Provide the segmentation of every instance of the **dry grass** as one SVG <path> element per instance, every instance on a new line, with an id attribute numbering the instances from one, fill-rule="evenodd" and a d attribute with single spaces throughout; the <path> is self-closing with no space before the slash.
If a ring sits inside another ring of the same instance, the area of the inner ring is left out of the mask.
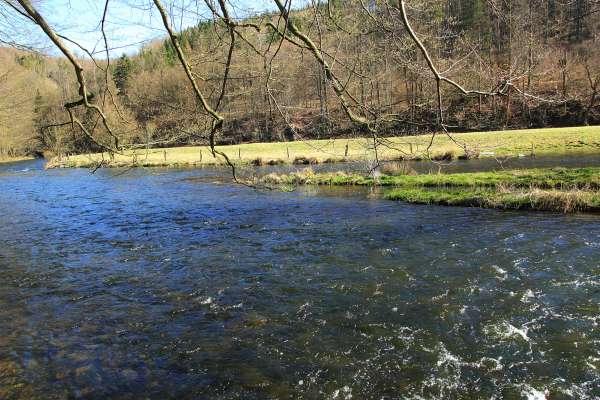
<path id="1" fill-rule="evenodd" d="M 30 157 L 10 157 L 0 156 L 0 164 L 5 163 L 17 162 L 22 161 L 31 160 L 34 158 Z"/>
<path id="2" fill-rule="evenodd" d="M 567 191 L 551 190 L 546 190 L 534 188 L 526 192 L 514 194 L 523 198 L 522 202 L 528 202 L 530 209 L 558 211 L 568 213 L 597 210 L 599 204 L 600 196 L 599 192 L 579 190 L 576 189 Z"/>
<path id="3" fill-rule="evenodd" d="M 408 162 L 404 161 L 390 161 L 392 162 L 387 162 L 380 168 L 380 172 L 385 175 L 391 176 L 410 175 L 417 175 L 417 172 L 412 168 Z"/>
<path id="4" fill-rule="evenodd" d="M 459 151 L 456 149 L 447 149 L 445 150 L 437 151 L 432 153 L 430 156 L 431 159 L 435 161 L 451 161 L 456 160 L 459 156 Z M 463 154 L 465 154 L 464 151 Z"/>

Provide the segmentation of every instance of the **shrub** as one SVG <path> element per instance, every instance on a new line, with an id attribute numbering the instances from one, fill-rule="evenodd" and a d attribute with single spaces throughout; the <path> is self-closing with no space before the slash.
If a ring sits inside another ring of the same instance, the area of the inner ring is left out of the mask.
<path id="1" fill-rule="evenodd" d="M 251 159 L 251 164 L 255 166 L 264 166 L 265 164 L 264 160 L 260 157 L 257 158 L 252 160 Z"/>
<path id="2" fill-rule="evenodd" d="M 309 163 L 309 159 L 303 156 L 298 156 L 293 160 L 293 164 L 296 165 L 308 165 Z"/>

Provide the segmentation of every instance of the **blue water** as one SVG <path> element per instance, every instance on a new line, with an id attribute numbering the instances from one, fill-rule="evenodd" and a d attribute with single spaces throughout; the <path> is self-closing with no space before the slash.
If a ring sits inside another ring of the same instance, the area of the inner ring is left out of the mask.
<path id="1" fill-rule="evenodd" d="M 367 190 L 311 188 L 290 193 L 260 191 L 223 182 L 219 170 L 140 169 L 131 171 L 43 170 L 40 161 L 0 166 L 0 399 L 116 398 L 121 399 L 274 399 L 519 398 L 586 399 L 600 398 L 600 217 L 411 205 L 385 201 Z"/>

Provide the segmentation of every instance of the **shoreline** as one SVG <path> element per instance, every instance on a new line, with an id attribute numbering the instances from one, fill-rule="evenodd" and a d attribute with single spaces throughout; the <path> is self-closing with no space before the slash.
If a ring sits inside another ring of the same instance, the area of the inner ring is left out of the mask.
<path id="1" fill-rule="evenodd" d="M 385 164 L 375 172 L 375 177 L 343 172 L 315 174 L 310 165 L 346 162 L 363 163 L 371 169 L 369 160 L 375 159 L 373 149 L 368 147 L 372 140 L 364 138 L 320 140 L 293 142 L 256 143 L 216 147 L 220 151 L 226 153 L 236 167 L 291 165 L 308 169 L 281 175 L 271 173 L 250 183 L 285 186 L 306 185 L 336 185 L 383 186 L 389 188 L 384 198 L 418 204 L 429 204 L 506 209 L 523 209 L 565 212 L 600 212 L 600 167 L 585 167 L 575 165 L 569 168 L 526 168 L 488 172 L 436 173 L 429 172 L 417 175 L 410 164 L 414 161 L 436 161 L 448 164 L 456 160 L 489 159 L 498 161 L 500 166 L 509 159 L 556 157 L 573 160 L 582 157 L 600 157 L 600 126 L 586 127 L 534 129 L 509 131 L 456 133 L 452 139 L 439 134 L 430 149 L 427 145 L 432 135 L 381 138 L 385 146 L 378 148 L 377 159 Z M 48 161 L 45 168 L 131 168 L 140 167 L 193 168 L 227 166 L 224 159 L 214 156 L 206 145 L 185 147 L 145 149 L 116 154 L 100 153 L 55 158 Z M 462 148 L 454 142 L 459 141 L 468 147 Z"/>
<path id="2" fill-rule="evenodd" d="M 384 199 L 403 201 L 414 204 L 424 204 L 502 209 L 548 211 L 567 213 L 586 212 L 600 213 L 600 167 L 588 168 L 550 168 L 488 172 L 409 175 L 383 175 L 375 177 L 340 172 L 328 173 L 315 173 L 308 169 L 294 173 L 280 175 L 273 173 L 259 179 L 259 183 L 283 187 L 305 185 L 358 186 L 382 187 L 388 189 L 383 195 Z"/>
<path id="3" fill-rule="evenodd" d="M 443 162 L 483 158 L 519 158 L 541 156 L 554 156 L 575 157 L 585 155 L 600 155 L 600 126 L 584 127 L 535 129 L 491 132 L 454 133 L 451 138 L 438 134 L 430 149 L 431 135 L 382 137 L 377 147 L 377 159 L 381 161 L 417 161 L 430 160 Z M 297 165 L 308 165 L 344 162 L 366 162 L 375 158 L 372 138 L 357 138 L 345 139 L 332 139 L 285 142 L 255 143 L 217 146 L 218 150 L 225 153 L 236 166 Z M 94 168 L 103 167 L 117 168 L 140 167 L 195 167 L 227 165 L 221 157 L 214 157 L 207 146 L 180 147 L 128 150 L 121 154 L 96 153 L 54 158 L 48 161 L 47 168 Z M 455 141 L 466 146 L 466 150 L 455 143 Z"/>
<path id="4" fill-rule="evenodd" d="M 34 160 L 36 158 L 32 157 L 11 157 L 9 158 L 0 158 L 0 164 L 4 164 L 13 163 L 17 162 Z"/>

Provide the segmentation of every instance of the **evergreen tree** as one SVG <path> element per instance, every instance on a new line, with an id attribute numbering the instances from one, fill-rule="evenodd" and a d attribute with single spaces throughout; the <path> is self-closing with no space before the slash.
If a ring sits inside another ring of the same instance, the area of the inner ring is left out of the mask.
<path id="1" fill-rule="evenodd" d="M 177 62 L 177 54 L 175 49 L 170 40 L 165 40 L 164 43 L 163 48 L 163 52 L 165 60 L 167 64 L 167 65 L 172 66 Z"/>
<path id="2" fill-rule="evenodd" d="M 132 62 L 127 55 L 123 54 L 119 59 L 113 72 L 113 79 L 118 90 L 119 90 L 119 94 L 125 96 L 127 92 L 130 77 L 131 77 L 133 66 Z"/>

